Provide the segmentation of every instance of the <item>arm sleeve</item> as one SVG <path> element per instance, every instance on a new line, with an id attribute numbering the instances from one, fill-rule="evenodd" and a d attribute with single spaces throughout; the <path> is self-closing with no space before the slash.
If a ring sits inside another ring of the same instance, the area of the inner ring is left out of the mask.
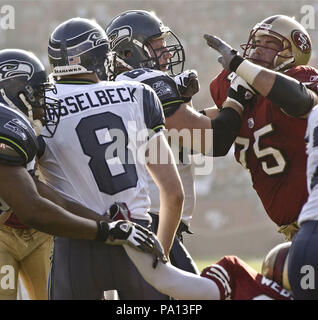
<path id="1" fill-rule="evenodd" d="M 281 109 L 289 115 L 295 117 L 300 117 L 308 113 L 312 108 L 314 104 L 316 93 L 309 89 L 303 84 L 297 80 L 282 74 L 277 74 L 275 80 L 274 84 L 267 97 L 270 101 L 276 104 L 281 107 Z"/>
<path id="2" fill-rule="evenodd" d="M 211 120 L 212 124 L 213 134 L 213 157 L 223 156 L 227 154 L 236 138 L 239 133 L 241 125 L 241 118 L 238 113 L 234 109 L 230 108 L 221 108 L 219 115 L 215 119 Z"/>
<path id="3" fill-rule="evenodd" d="M 220 296 L 219 289 L 215 282 L 195 274 L 184 271 L 173 266 L 169 263 L 165 264 L 159 262 L 157 267 L 155 269 L 152 267 L 153 257 L 148 254 L 136 251 L 136 250 L 126 245 L 123 245 L 126 252 L 146 281 L 159 291 L 175 298 L 183 300 L 219 300 Z"/>

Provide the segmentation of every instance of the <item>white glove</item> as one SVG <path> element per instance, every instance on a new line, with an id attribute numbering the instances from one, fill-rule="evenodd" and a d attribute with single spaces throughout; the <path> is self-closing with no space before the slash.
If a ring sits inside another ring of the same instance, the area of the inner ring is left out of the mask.
<path id="1" fill-rule="evenodd" d="M 118 220 L 113 222 L 101 221 L 98 222 L 100 226 L 99 231 L 99 239 L 105 239 L 104 242 L 110 245 L 118 245 L 127 244 L 137 250 L 142 252 L 146 252 L 151 254 L 157 259 L 165 263 L 167 262 L 167 258 L 165 257 L 163 249 L 160 243 L 152 232 L 141 226 L 137 224 L 130 221 L 124 220 Z"/>

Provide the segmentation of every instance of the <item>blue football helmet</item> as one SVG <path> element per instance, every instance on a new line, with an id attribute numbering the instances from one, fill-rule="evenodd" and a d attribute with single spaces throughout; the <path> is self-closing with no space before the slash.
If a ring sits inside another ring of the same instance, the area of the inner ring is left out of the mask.
<path id="1" fill-rule="evenodd" d="M 32 53 L 24 50 L 14 49 L 5 49 L 0 51 L 0 101 L 21 112 L 29 119 L 39 135 L 43 124 L 47 129 L 48 133 L 45 137 L 52 137 L 56 130 L 60 117 L 60 104 L 58 100 L 47 97 L 48 92 L 55 90 L 55 86 L 51 83 L 47 81 L 47 77 L 45 69 L 40 60 Z"/>
<path id="2" fill-rule="evenodd" d="M 105 31 L 94 21 L 82 18 L 74 18 L 64 22 L 57 27 L 50 36 L 48 50 L 48 55 L 54 77 L 88 73 L 96 73 L 101 81 L 106 79 L 105 62 L 109 48 L 109 43 Z"/>

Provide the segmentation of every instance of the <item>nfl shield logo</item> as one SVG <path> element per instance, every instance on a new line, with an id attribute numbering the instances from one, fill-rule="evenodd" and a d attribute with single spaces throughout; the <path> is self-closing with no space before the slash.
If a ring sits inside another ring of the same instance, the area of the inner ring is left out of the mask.
<path id="1" fill-rule="evenodd" d="M 247 122 L 248 122 L 248 126 L 249 128 L 253 128 L 254 126 L 254 119 L 253 118 L 249 118 Z"/>

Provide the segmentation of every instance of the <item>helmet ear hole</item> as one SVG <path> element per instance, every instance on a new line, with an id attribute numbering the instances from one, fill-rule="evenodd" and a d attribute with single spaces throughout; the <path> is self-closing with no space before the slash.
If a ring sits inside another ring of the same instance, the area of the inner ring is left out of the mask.
<path id="1" fill-rule="evenodd" d="M 132 56 L 132 52 L 129 50 L 124 50 L 124 57 L 127 58 L 131 58 Z"/>

